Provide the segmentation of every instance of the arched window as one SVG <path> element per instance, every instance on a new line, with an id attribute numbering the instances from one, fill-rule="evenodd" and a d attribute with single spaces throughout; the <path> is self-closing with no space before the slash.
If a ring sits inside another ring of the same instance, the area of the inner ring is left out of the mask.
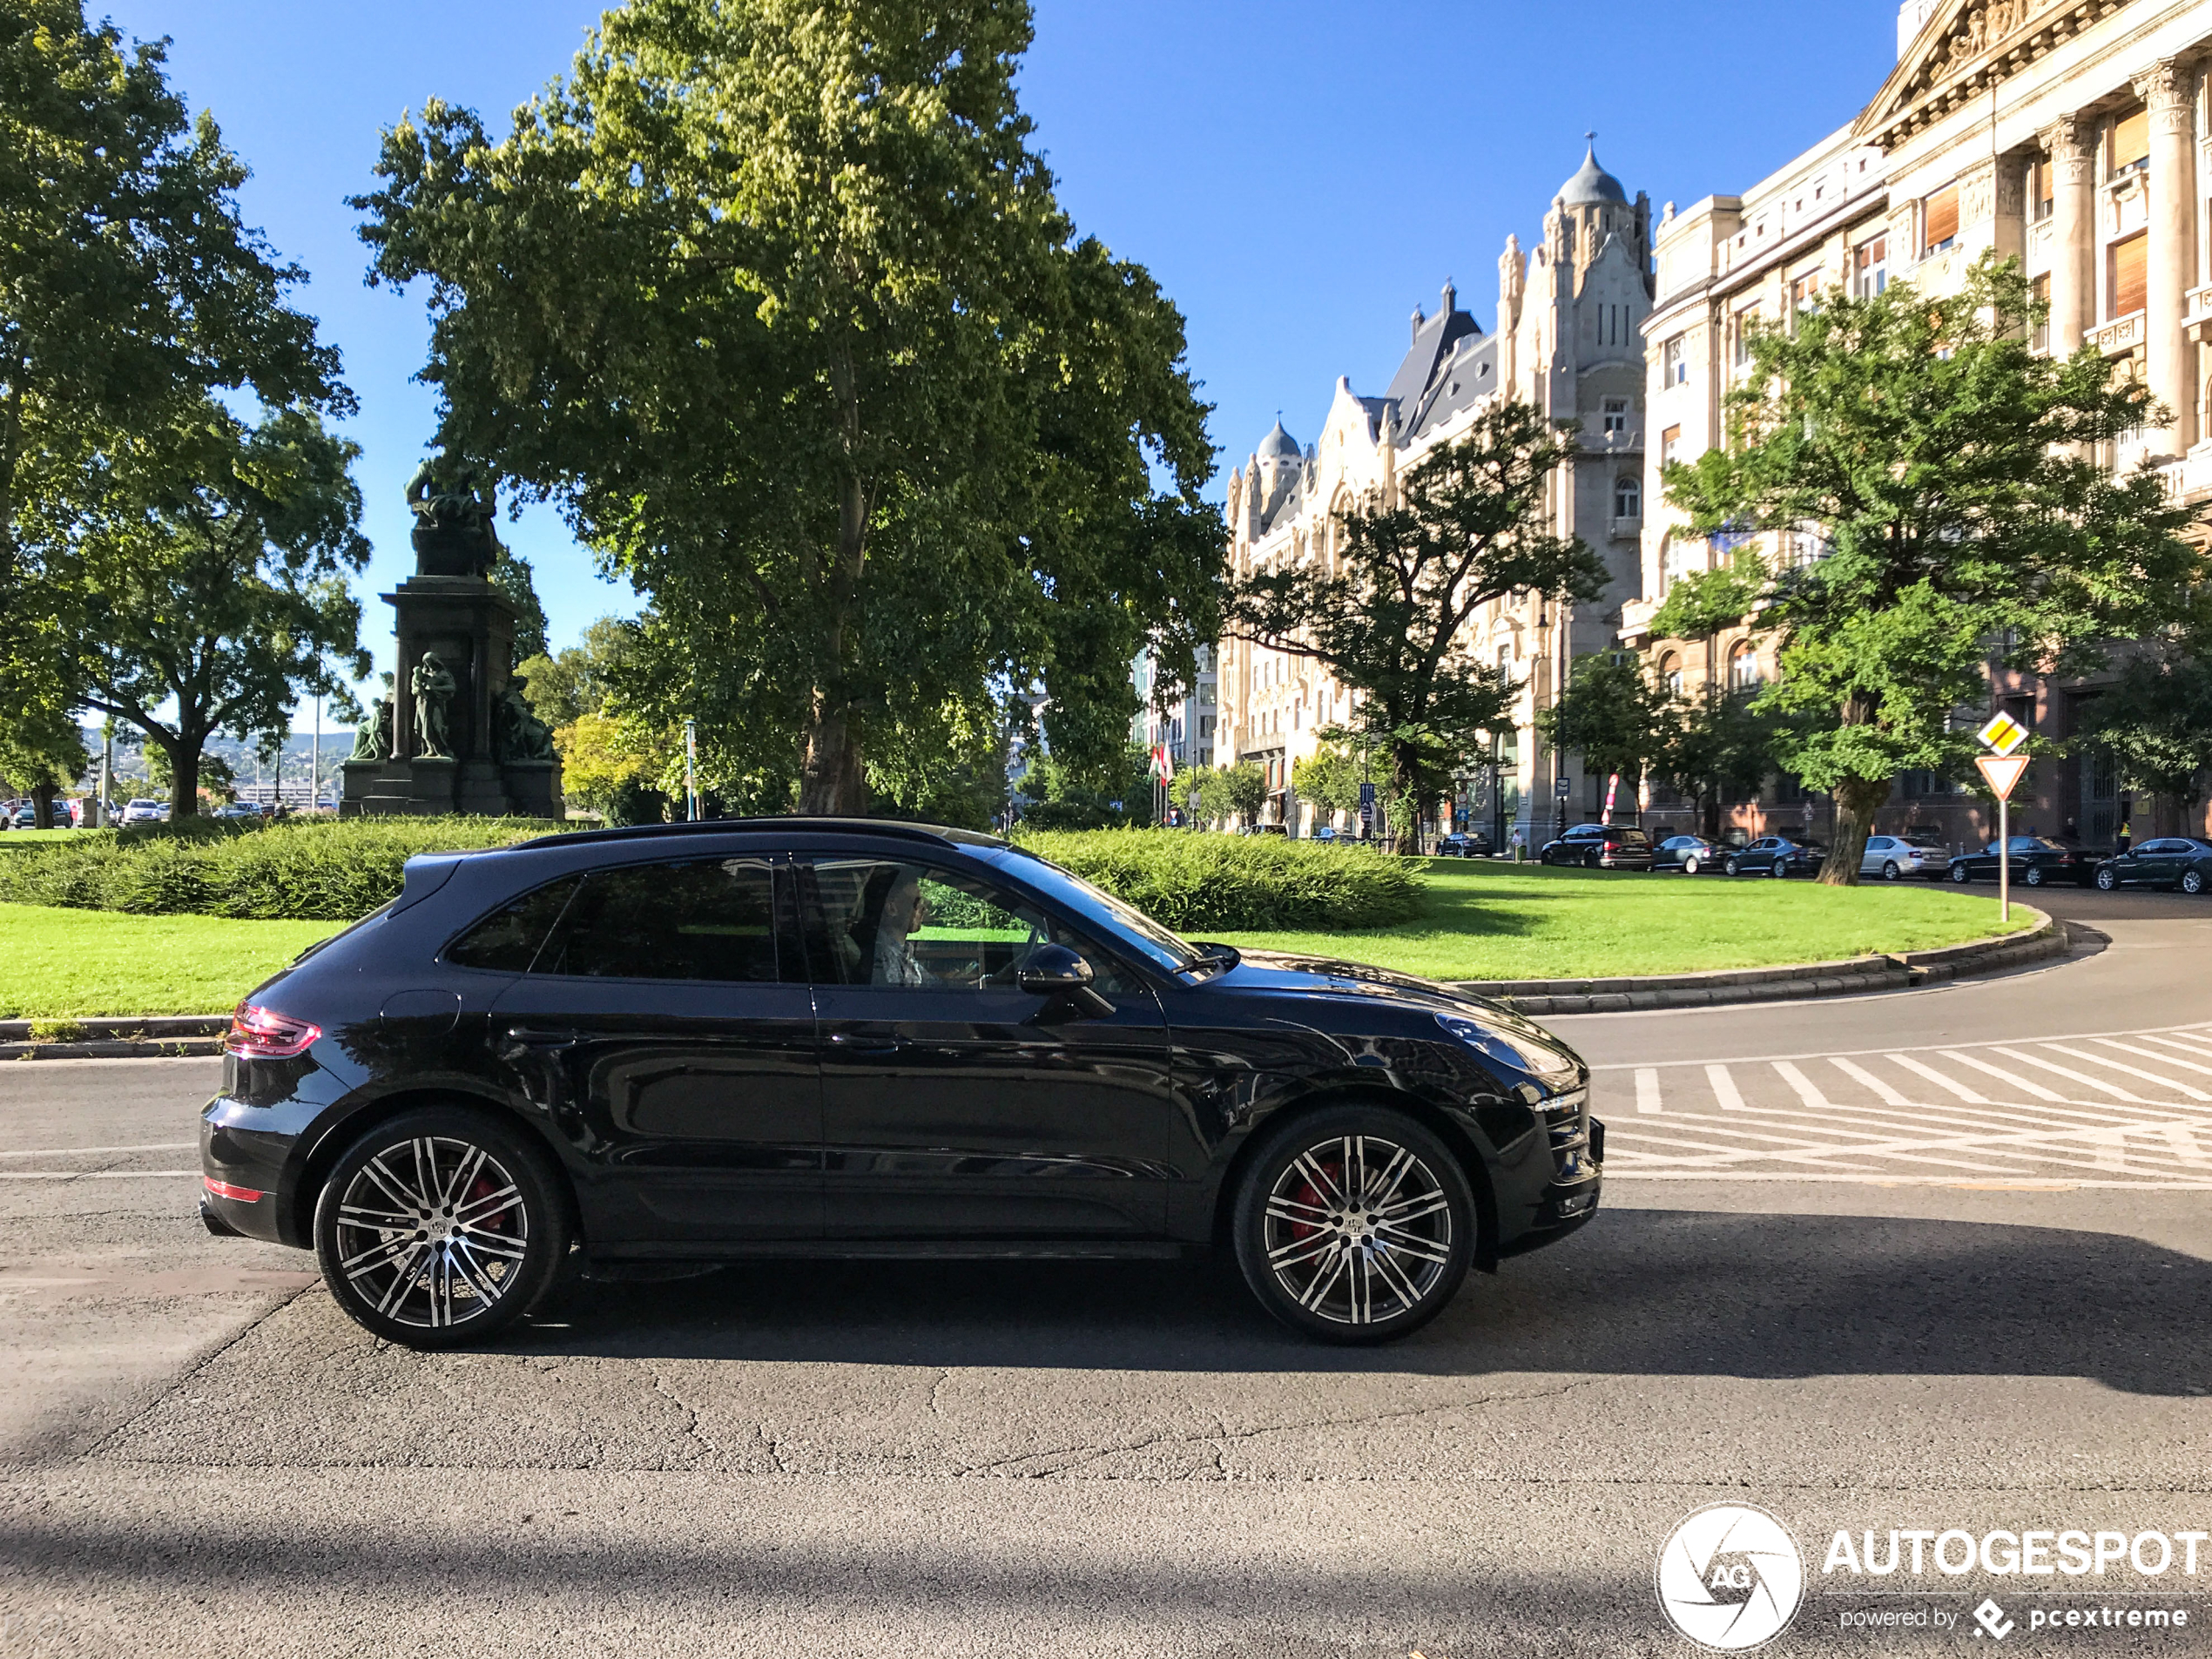
<path id="1" fill-rule="evenodd" d="M 1746 689 L 1758 685 L 1762 678 L 1756 649 L 1750 640 L 1742 640 L 1730 650 L 1728 668 L 1729 684 L 1732 689 Z"/>
<path id="2" fill-rule="evenodd" d="M 1659 668 L 1661 682 L 1670 697 L 1681 698 L 1683 689 L 1683 671 L 1682 659 L 1671 651 L 1662 658 Z"/>
<path id="3" fill-rule="evenodd" d="M 1639 517 L 1641 513 L 1641 481 L 1634 475 L 1624 475 L 1616 480 L 1614 494 L 1614 516 L 1617 519 L 1631 519 Z"/>

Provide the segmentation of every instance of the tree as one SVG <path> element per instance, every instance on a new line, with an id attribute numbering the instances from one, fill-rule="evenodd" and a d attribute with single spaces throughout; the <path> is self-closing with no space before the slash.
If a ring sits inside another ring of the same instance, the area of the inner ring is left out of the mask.
<path id="1" fill-rule="evenodd" d="M 1515 691 L 1509 679 L 1468 652 L 1465 630 L 1480 606 L 1517 591 L 1534 591 L 1556 602 L 1595 597 L 1607 580 L 1602 565 L 1583 543 L 1552 532 L 1547 489 L 1554 469 L 1572 453 L 1574 426 L 1555 426 L 1527 403 L 1499 402 L 1478 416 L 1465 438 L 1429 454 L 1404 475 L 1394 498 L 1357 508 L 1339 519 L 1340 570 L 1318 562 L 1254 572 L 1226 600 L 1227 630 L 1236 637 L 1325 664 L 1341 685 L 1360 695 L 1353 725 L 1382 749 L 1390 765 L 1393 827 L 1401 851 L 1414 851 L 1419 828 L 1410 803 L 1444 795 L 1460 760 L 1479 748 L 1478 736 L 1505 725 Z"/>
<path id="2" fill-rule="evenodd" d="M 165 759 L 176 816 L 196 813 L 204 748 L 219 731 L 239 737 L 283 725 L 299 697 L 317 692 L 344 698 L 348 681 L 368 672 L 370 658 L 357 647 L 360 609 L 345 580 L 366 563 L 370 549 L 358 529 L 361 501 L 349 474 L 359 447 L 330 435 L 313 412 L 273 412 L 251 428 L 219 405 L 205 402 L 172 427 L 108 457 L 91 506 L 53 565 L 71 603 L 60 622 L 85 705 L 135 725 Z"/>
<path id="3" fill-rule="evenodd" d="M 547 617 L 534 585 L 532 568 L 529 560 L 502 547 L 489 575 L 493 584 L 516 609 L 512 658 L 515 662 L 546 658 L 550 650 Z"/>
<path id="4" fill-rule="evenodd" d="M 1780 634 L 1780 678 L 1760 697 L 1761 707 L 1789 717 L 1778 739 L 1783 764 L 1838 799 L 1838 836 L 1820 880 L 1855 884 L 1865 838 L 1899 770 L 1963 771 L 1973 744 L 1953 711 L 1986 705 L 1991 662 L 2040 674 L 2080 675 L 2103 664 L 2111 641 L 2151 635 L 2203 577 L 2202 562 L 2178 536 L 2197 513 L 2172 502 L 2155 469 L 2115 476 L 2089 452 L 2128 429 L 2165 419 L 2140 384 L 2114 379 L 2093 346 L 2061 361 L 2038 356 L 2027 343 L 2039 307 L 2015 262 L 1981 261 L 1956 295 L 1932 298 L 1898 282 L 1869 300 L 1838 293 L 1783 327 L 1751 327 L 1752 368 L 1728 396 L 1729 443 L 1664 472 L 1668 497 L 1689 515 L 1693 532 L 1817 529 L 1825 556 L 1771 577 L 1764 617 Z"/>
<path id="5" fill-rule="evenodd" d="M 336 381 L 337 355 L 316 343 L 314 320 L 284 305 L 283 291 L 304 273 L 276 261 L 260 237 L 239 221 L 234 194 L 246 174 L 206 115 L 190 125 L 182 100 L 166 84 L 163 44 L 126 44 L 112 26 L 86 27 L 78 0 L 12 0 L 0 13 L 0 717 L 12 716 L 72 691 L 56 647 L 56 617 L 70 602 L 47 563 L 51 536 L 66 533 L 76 489 L 118 441 L 159 432 L 214 389 L 249 388 L 266 404 L 350 413 L 353 400 Z"/>
<path id="6" fill-rule="evenodd" d="M 1127 742 L 1125 732 L 1123 746 L 1111 767 L 1076 766 L 1050 752 L 1037 757 L 1022 787 L 1031 804 L 1022 812 L 1022 821 L 1038 829 L 1076 829 L 1143 826 L 1152 824 L 1155 779 L 1149 753 L 1143 745 Z"/>
<path id="7" fill-rule="evenodd" d="M 1641 778 L 1664 761 L 1674 738 L 1679 712 L 1666 689 L 1656 684 L 1642 660 L 1628 652 L 1609 651 L 1589 654 L 1575 662 L 1566 685 L 1553 705 L 1536 713 L 1537 727 L 1554 747 L 1581 752 L 1586 769 L 1593 774 L 1617 773 L 1629 784 L 1631 800 Z"/>
<path id="8" fill-rule="evenodd" d="M 1313 756 L 1293 764 L 1291 787 L 1299 799 L 1313 800 L 1332 813 L 1358 813 L 1362 783 L 1381 786 L 1389 781 L 1389 760 L 1379 750 L 1357 741 L 1355 734 L 1334 727 L 1324 729 L 1318 735 L 1323 738 Z"/>
<path id="9" fill-rule="evenodd" d="M 78 780 L 90 761 L 78 726 L 64 711 L 50 705 L 0 725 L 0 780 L 10 789 L 30 797 L 35 828 L 54 828 L 53 805 L 56 793 Z"/>
<path id="10" fill-rule="evenodd" d="M 1652 637 L 1697 641 L 1704 645 L 1704 685 L 1709 695 L 1717 685 L 1712 644 L 1721 633 L 1745 623 L 1765 594 L 1770 572 L 1757 553 L 1739 549 L 1727 563 L 1709 570 L 1689 573 L 1675 581 L 1649 623 Z"/>
<path id="11" fill-rule="evenodd" d="M 2184 638 L 2161 642 L 2161 647 L 2125 664 L 2113 684 L 2088 703 L 2079 736 L 2110 748 L 2125 786 L 2167 799 L 2182 814 L 2202 797 L 2201 779 L 2212 765 L 2212 656 L 2201 635 L 2195 643 Z"/>
<path id="12" fill-rule="evenodd" d="M 1126 665 L 1149 643 L 1170 686 L 1193 679 L 1195 648 L 1215 631 L 1221 525 L 1199 493 L 1212 468 L 1202 405 L 1184 365 L 1183 320 L 1144 270 L 1072 233 L 1018 107 L 1014 78 L 1031 34 L 1027 5 L 873 0 L 826 10 L 807 0 L 637 0 L 607 13 L 570 76 L 516 112 L 511 137 L 494 144 L 475 115 L 434 102 L 385 135 L 379 192 L 361 199 L 375 282 L 428 279 L 442 442 L 562 506 L 587 544 L 654 598 L 655 718 L 693 718 L 731 772 L 795 774 L 802 811 L 862 811 L 868 755 L 898 732 L 929 742 L 952 705 L 980 721 L 1001 685 L 1045 685 L 1053 749 L 1077 765 L 1109 765 L 1135 709 Z"/>
<path id="13" fill-rule="evenodd" d="M 1666 744 L 1653 767 L 1679 791 L 1700 804 L 1703 833 L 1717 838 L 1722 801 L 1754 792 L 1774 769 L 1775 722 L 1757 707 L 1759 693 L 1754 690 L 1708 685 L 1695 700 L 1675 703 Z"/>
<path id="14" fill-rule="evenodd" d="M 526 677 L 525 697 L 535 714 L 554 730 L 573 723 L 583 713 L 604 711 L 614 698 L 617 684 L 637 653 L 638 623 L 608 616 L 592 623 L 579 645 L 563 648 L 556 656 L 518 654 L 516 671 Z"/>
<path id="15" fill-rule="evenodd" d="M 563 792 L 571 802 L 613 819 L 615 807 L 626 793 L 638 787 L 652 788 L 658 784 L 665 760 L 653 744 L 617 719 L 597 712 L 587 712 L 555 732 L 556 748 L 561 760 Z"/>

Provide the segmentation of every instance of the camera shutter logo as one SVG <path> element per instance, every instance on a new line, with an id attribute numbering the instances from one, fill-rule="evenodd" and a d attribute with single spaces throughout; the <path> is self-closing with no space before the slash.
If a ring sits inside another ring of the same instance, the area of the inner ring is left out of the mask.
<path id="1" fill-rule="evenodd" d="M 1791 1534 L 1769 1513 L 1752 1506 L 1721 1502 L 1694 1512 L 1678 1525 L 1661 1549 L 1656 1577 L 1661 1609 L 1681 1634 L 1709 1649 L 1725 1652 L 1745 1651 L 1764 1645 L 1787 1628 L 1803 1600 L 1804 1582 L 1803 1558 Z"/>

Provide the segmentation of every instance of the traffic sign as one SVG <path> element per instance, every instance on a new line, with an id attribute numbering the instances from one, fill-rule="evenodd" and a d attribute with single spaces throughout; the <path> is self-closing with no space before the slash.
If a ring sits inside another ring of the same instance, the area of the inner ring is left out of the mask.
<path id="1" fill-rule="evenodd" d="M 1555 779 L 1555 796 L 1563 801 L 1571 796 L 1573 786 L 1571 777 L 1561 775 Z"/>
<path id="2" fill-rule="evenodd" d="M 1980 741 L 2001 756 L 2010 756 L 2030 735 L 2028 729 L 2010 716 L 2000 712 L 1993 718 L 1978 733 Z"/>
<path id="3" fill-rule="evenodd" d="M 2022 755 L 2004 757 L 1992 756 L 1977 757 L 1975 764 L 1983 775 L 1996 799 L 2002 803 L 2006 800 L 2030 762 L 2030 757 Z"/>

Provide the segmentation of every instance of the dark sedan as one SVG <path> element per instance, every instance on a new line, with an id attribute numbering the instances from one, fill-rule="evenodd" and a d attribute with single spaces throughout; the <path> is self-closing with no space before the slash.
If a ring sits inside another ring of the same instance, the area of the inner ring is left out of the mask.
<path id="1" fill-rule="evenodd" d="M 779 819 L 578 833 L 495 851 L 411 859 L 399 898 L 251 993 L 233 1018 L 222 1090 L 202 1115 L 203 1215 L 210 1230 L 313 1249 L 339 1305 L 377 1337 L 421 1348 L 487 1339 L 592 1264 L 788 1257 L 1161 1258 L 1225 1241 L 1256 1298 L 1282 1322 L 1323 1341 L 1378 1342 L 1416 1329 L 1448 1304 L 1467 1274 L 1582 1225 L 1598 1204 L 1604 1130 L 1589 1118 L 1588 1067 L 1524 1017 L 1440 985 L 1353 964 L 1194 944 L 1032 853 L 971 833 L 856 820 Z"/>
<path id="2" fill-rule="evenodd" d="M 1659 842 L 1654 850 L 1651 867 L 1654 873 L 1676 872 L 1690 875 L 1721 869 L 1731 849 L 1723 844 L 1696 834 L 1671 836 Z"/>
<path id="3" fill-rule="evenodd" d="M 2097 865 L 2093 877 L 2098 888 L 2107 891 L 2127 885 L 2171 887 L 2192 895 L 2202 894 L 2212 882 L 2212 841 L 2196 838 L 2155 838 Z"/>
<path id="4" fill-rule="evenodd" d="M 1727 875 L 1763 874 L 1782 879 L 1797 872 L 1811 875 L 1818 871 L 1828 855 L 1824 844 L 1783 835 L 1770 835 L 1757 839 L 1741 849 L 1730 850 L 1723 865 Z"/>
<path id="5" fill-rule="evenodd" d="M 1649 869 L 1653 851 L 1649 836 L 1643 829 L 1615 825 L 1586 824 L 1575 826 L 1540 849 L 1539 860 L 1543 864 L 1615 869 Z"/>
<path id="6" fill-rule="evenodd" d="M 2057 882 L 2086 887 L 2095 875 L 2095 861 L 2080 851 L 2045 837 L 2015 836 L 2008 839 L 2005 860 L 2011 880 L 2032 887 Z M 1959 855 L 1951 860 L 1946 874 L 1952 882 L 1963 885 L 1977 880 L 1995 881 L 1998 874 L 1999 843 L 1993 840 L 1979 851 Z"/>
<path id="7" fill-rule="evenodd" d="M 1487 856 L 1494 851 L 1488 833 L 1480 830 L 1448 833 L 1438 840 L 1435 851 L 1438 857 L 1471 858 Z"/>

